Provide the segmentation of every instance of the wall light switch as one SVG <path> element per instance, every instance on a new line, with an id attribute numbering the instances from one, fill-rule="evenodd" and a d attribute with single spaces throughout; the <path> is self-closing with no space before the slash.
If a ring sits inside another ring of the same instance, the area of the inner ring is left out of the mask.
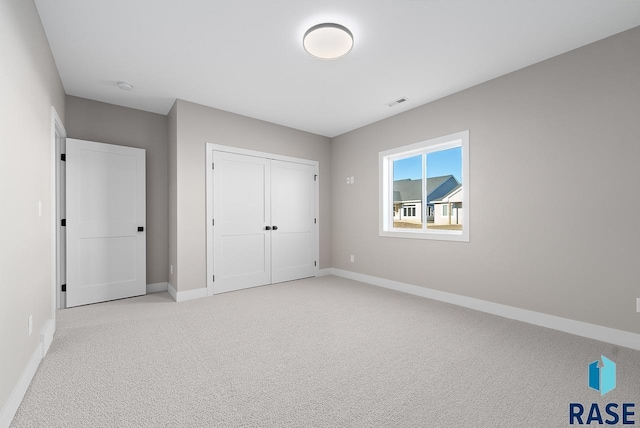
<path id="1" fill-rule="evenodd" d="M 173 274 L 173 265 L 170 265 L 170 274 Z"/>
<path id="2" fill-rule="evenodd" d="M 38 201 L 38 216 L 41 217 L 42 217 L 42 201 Z"/>
<path id="3" fill-rule="evenodd" d="M 355 257 L 354 255 L 350 255 L 350 262 L 355 262 Z"/>
<path id="4" fill-rule="evenodd" d="M 353 184 L 354 184 L 354 176 L 351 176 L 350 179 L 350 183 Z"/>
<path id="5" fill-rule="evenodd" d="M 32 334 L 33 326 L 33 319 L 31 314 L 28 319 L 28 335 L 30 336 Z"/>

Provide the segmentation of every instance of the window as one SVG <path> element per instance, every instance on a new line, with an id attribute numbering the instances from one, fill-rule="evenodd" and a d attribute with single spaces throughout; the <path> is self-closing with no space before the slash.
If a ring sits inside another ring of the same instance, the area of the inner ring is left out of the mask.
<path id="1" fill-rule="evenodd" d="M 379 153 L 380 171 L 380 236 L 461 241 L 469 242 L 469 130 L 385 151 Z M 401 215 L 394 215 L 396 206 L 402 207 Z"/>
<path id="2" fill-rule="evenodd" d="M 404 217 L 415 217 L 416 215 L 416 209 L 415 205 L 408 205 L 403 208 L 403 213 Z"/>

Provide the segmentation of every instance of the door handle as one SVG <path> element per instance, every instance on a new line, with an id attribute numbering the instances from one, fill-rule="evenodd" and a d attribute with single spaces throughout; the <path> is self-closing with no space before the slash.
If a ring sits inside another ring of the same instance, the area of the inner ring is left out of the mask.
<path id="1" fill-rule="evenodd" d="M 266 225 L 265 230 L 271 230 L 272 229 L 271 226 L 267 226 Z"/>
<path id="2" fill-rule="evenodd" d="M 142 232 L 144 231 L 144 227 L 141 227 L 141 226 L 137 228 L 138 232 Z"/>
<path id="3" fill-rule="evenodd" d="M 273 230 L 276 231 L 274 230 L 278 230 L 278 226 L 273 226 Z"/>

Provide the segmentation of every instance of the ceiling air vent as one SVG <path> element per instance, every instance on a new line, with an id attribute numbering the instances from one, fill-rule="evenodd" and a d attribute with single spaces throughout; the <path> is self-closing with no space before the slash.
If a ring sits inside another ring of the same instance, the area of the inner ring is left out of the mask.
<path id="1" fill-rule="evenodd" d="M 401 97 L 403 98 L 400 98 L 391 102 L 387 103 L 388 107 L 392 107 L 394 106 L 405 102 L 409 100 L 405 97 Z"/>

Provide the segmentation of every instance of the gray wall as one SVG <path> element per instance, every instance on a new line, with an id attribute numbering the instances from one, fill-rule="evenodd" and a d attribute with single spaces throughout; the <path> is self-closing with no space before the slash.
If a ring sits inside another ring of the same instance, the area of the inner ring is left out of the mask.
<path id="1" fill-rule="evenodd" d="M 640 143 L 640 27 L 631 30 L 338 137 L 332 140 L 332 267 L 339 268 L 623 330 L 640 333 L 640 315 L 635 312 L 635 299 L 640 296 L 640 232 L 635 215 L 640 211 Z M 378 237 L 378 151 L 468 129 L 470 133 L 470 243 L 390 238 Z M 355 176 L 355 185 L 346 186 L 342 177 Z M 372 215 L 348 216 L 348 212 L 366 212 Z M 356 255 L 356 263 L 349 263 L 349 254 Z"/>
<path id="2" fill-rule="evenodd" d="M 145 149 L 146 153 L 146 194 L 147 284 L 168 282 L 169 217 L 169 154 L 167 122 L 167 116 L 71 96 L 66 97 L 66 129 L 69 138 L 86 140 Z"/>
<path id="3" fill-rule="evenodd" d="M 316 135 L 184 101 L 178 100 L 174 108 L 177 116 L 176 179 L 177 188 L 176 195 L 176 225 L 169 226 L 177 231 L 175 277 L 172 283 L 179 292 L 206 287 L 206 238 L 205 143 L 213 143 L 319 161 L 320 211 L 319 217 L 320 241 L 320 268 L 330 267 L 331 224 L 330 219 L 331 147 L 329 138 Z"/>
<path id="4" fill-rule="evenodd" d="M 52 319 L 52 217 L 55 213 L 52 197 L 52 174 L 51 107 L 54 106 L 64 121 L 65 104 L 63 87 L 33 1 L 1 1 L 0 6 L 0 127 L 2 131 L 2 155 L 0 159 L 2 207 L 0 211 L 0 287 L 2 291 L 0 302 L 0 411 L 4 408 L 11 393 L 17 384 L 31 357 L 39 346 L 40 334 L 47 320 Z M 28 337 L 28 316 L 33 314 L 33 334 Z M 38 217 L 38 200 L 43 202 L 43 215 Z"/>

